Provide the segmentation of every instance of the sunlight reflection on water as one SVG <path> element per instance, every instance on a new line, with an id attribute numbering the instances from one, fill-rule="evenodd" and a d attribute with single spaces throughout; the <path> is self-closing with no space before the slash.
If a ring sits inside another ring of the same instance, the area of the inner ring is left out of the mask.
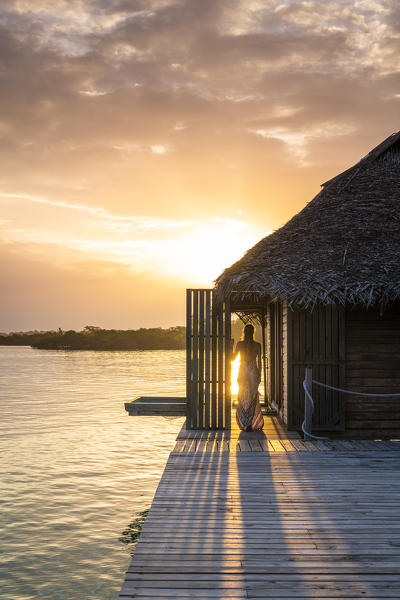
<path id="1" fill-rule="evenodd" d="M 0 598 L 10 600 L 28 600 L 39 597 L 60 600 L 80 598 L 99 600 L 116 598 L 129 560 L 129 547 L 120 540 L 122 534 L 140 513 L 149 507 L 166 461 L 184 418 L 130 417 L 125 413 L 123 403 L 137 395 L 185 396 L 185 351 L 105 352 L 74 352 L 35 350 L 25 347 L 0 347 L 0 403 L 2 418 L 0 425 L 1 478 L 0 491 L 3 532 L 1 542 L 2 566 Z"/>

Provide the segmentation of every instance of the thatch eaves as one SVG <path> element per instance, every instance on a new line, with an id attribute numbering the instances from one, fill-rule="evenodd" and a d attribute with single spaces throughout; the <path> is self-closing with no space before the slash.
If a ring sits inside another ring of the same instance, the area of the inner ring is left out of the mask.
<path id="1" fill-rule="evenodd" d="M 330 304 L 361 304 L 367 307 L 376 304 L 384 305 L 400 299 L 400 131 L 386 139 L 355 165 L 324 184 L 319 194 L 284 226 L 256 244 L 238 261 L 222 273 L 216 281 L 217 296 L 227 298 L 234 291 L 238 291 L 243 298 L 250 292 L 257 292 L 263 295 L 288 300 L 289 304 L 310 308 L 317 303 Z"/>

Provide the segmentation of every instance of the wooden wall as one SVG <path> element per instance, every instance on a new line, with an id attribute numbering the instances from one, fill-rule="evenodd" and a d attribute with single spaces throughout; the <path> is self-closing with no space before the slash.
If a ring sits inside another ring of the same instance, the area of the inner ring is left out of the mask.
<path id="1" fill-rule="evenodd" d="M 396 305 L 380 314 L 378 310 L 347 309 L 345 316 L 346 338 L 346 364 L 345 387 L 349 390 L 382 393 L 400 393 L 400 305 Z M 393 435 L 400 436 L 400 398 L 373 398 L 354 396 L 346 396 L 346 430 L 352 430 L 354 437 L 360 437 L 373 435 L 379 437 L 389 437 Z"/>
<path id="2" fill-rule="evenodd" d="M 304 394 L 303 383 L 305 375 L 305 368 L 310 366 L 313 370 L 313 379 L 322 383 L 342 388 L 344 383 L 344 361 L 345 357 L 344 334 L 344 312 L 333 307 L 318 306 L 311 312 L 298 309 L 288 309 L 287 318 L 287 338 L 288 348 L 287 387 L 288 402 L 287 411 L 287 424 L 289 429 L 300 429 L 304 416 Z M 344 430 L 344 404 L 343 395 L 314 385 L 312 391 L 315 407 L 313 419 L 313 429 L 323 431 Z"/>

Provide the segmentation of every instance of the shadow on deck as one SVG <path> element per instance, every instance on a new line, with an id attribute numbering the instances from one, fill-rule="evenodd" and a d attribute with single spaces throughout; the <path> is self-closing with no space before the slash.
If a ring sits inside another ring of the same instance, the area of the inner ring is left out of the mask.
<path id="1" fill-rule="evenodd" d="M 388 447 L 377 449 L 358 448 L 324 451 L 296 450 L 297 440 L 251 438 L 244 440 L 247 450 L 241 449 L 240 433 L 231 432 L 229 440 L 215 434 L 214 440 L 190 438 L 177 440 L 183 449 L 171 453 L 120 595 L 121 599 L 209 599 L 230 600 L 236 598 L 293 599 L 400 598 L 400 527 L 398 516 L 400 493 L 400 464 L 398 452 Z M 280 443 L 281 452 L 267 445 L 268 452 L 260 448 L 261 441 Z M 190 451 L 190 445 L 203 444 L 203 451 Z M 286 441 L 293 446 L 292 452 L 284 449 Z M 265 432 L 274 430 L 273 418 Z M 253 444 L 259 444 L 259 450 L 253 450 Z"/>

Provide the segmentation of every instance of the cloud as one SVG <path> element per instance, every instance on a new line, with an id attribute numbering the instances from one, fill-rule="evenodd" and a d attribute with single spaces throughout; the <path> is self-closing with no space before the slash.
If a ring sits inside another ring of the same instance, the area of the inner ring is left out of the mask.
<path id="1" fill-rule="evenodd" d="M 2 60 L 0 112 L 1 212 L 3 238 L 32 244 L 52 239 L 85 256 L 91 243 L 118 252 L 130 239 L 131 247 L 146 238 L 150 250 L 160 252 L 160 269 L 167 269 L 163 256 L 179 262 L 179 254 L 164 252 L 169 234 L 188 235 L 201 223 L 205 232 L 215 215 L 232 216 L 244 210 L 248 224 L 266 232 L 284 223 L 318 191 L 319 184 L 359 160 L 369 149 L 398 128 L 400 82 L 398 65 L 400 20 L 399 4 L 395 0 L 319 1 L 197 0 L 11 0 L 0 3 L 0 56 Z M 232 233 L 231 243 L 241 243 L 244 231 Z M 203 240 L 195 235 L 199 256 Z M 143 267 L 148 264 L 143 251 Z"/>
<path id="2" fill-rule="evenodd" d="M 184 221 L 161 219 L 157 219 L 145 216 L 119 215 L 112 214 L 100 207 L 92 207 L 82 204 L 81 205 L 24 194 L 0 192 L 0 197 L 18 200 L 27 200 L 35 203 L 47 205 L 53 207 L 76 211 L 88 214 L 104 220 L 110 223 L 112 227 L 118 228 L 125 226 L 129 228 L 129 231 L 152 230 L 168 230 L 190 226 L 190 222 Z M 162 152 L 159 149 L 155 152 Z"/>
<path id="3" fill-rule="evenodd" d="M 186 221 L 159 220 L 149 217 L 118 216 L 107 213 L 102 209 L 62 203 L 41 198 L 27 197 L 15 194 L 5 194 L 0 192 L 0 196 L 10 201 L 19 199 L 23 211 L 12 219 L 3 219 L 1 239 L 8 244 L 24 244 L 34 249 L 35 256 L 46 261 L 50 259 L 60 264 L 77 264 L 83 261 L 103 261 L 108 264 L 127 265 L 133 274 L 146 272 L 163 277 L 170 277 L 184 285 L 210 285 L 227 263 L 232 263 L 265 232 L 243 219 L 228 217 L 214 217 L 200 220 Z M 47 226 L 43 219 L 43 214 L 49 217 L 48 207 L 54 209 L 59 216 L 57 227 Z M 31 212 L 30 226 L 26 228 L 26 222 L 23 215 L 37 203 L 41 210 Z M 79 222 L 70 215 L 76 211 L 79 216 Z"/>

